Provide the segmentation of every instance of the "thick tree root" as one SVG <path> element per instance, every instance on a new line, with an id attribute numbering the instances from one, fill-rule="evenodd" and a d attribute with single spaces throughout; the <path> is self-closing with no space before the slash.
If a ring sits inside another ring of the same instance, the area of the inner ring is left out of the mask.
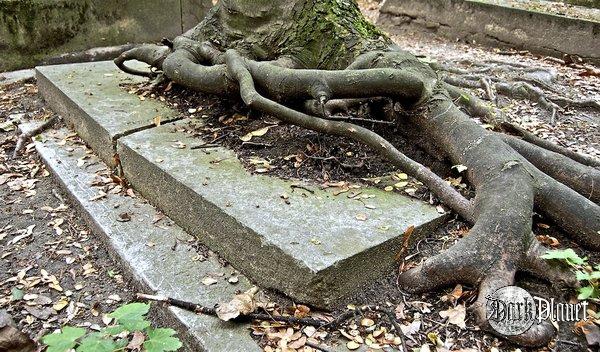
<path id="1" fill-rule="evenodd" d="M 517 134 L 526 141 L 540 147 L 568 157 L 584 165 L 592 167 L 600 167 L 600 160 L 592 157 L 575 152 L 571 150 L 552 143 L 537 136 L 521 127 L 511 123 L 503 122 L 501 126 L 506 131 Z"/>
<path id="2" fill-rule="evenodd" d="M 531 163 L 538 169 L 554 179 L 568 186 L 587 198 L 596 203 L 600 202 L 600 170 L 579 163 L 565 156 L 534 145 L 515 137 L 507 135 L 502 135 L 503 140 Z"/>
<path id="3" fill-rule="evenodd" d="M 574 280 L 562 268 L 551 265 L 538 257 L 544 251 L 531 231 L 534 206 L 547 215 L 580 243 L 594 249 L 600 249 L 600 207 L 595 203 L 599 198 L 597 161 L 539 139 L 526 131 L 513 129 L 521 138 L 506 136 L 487 130 L 460 110 L 457 105 L 497 128 L 506 131 L 510 129 L 502 113 L 492 105 L 461 90 L 456 86 L 484 89 L 488 99 L 494 100 L 497 94 L 521 95 L 554 110 L 560 109 L 560 103 L 543 92 L 545 79 L 528 76 L 516 82 L 506 83 L 481 75 L 495 70 L 486 66 L 472 71 L 457 70 L 451 71 L 466 77 L 445 77 L 446 83 L 440 81 L 435 71 L 412 56 L 395 48 L 388 52 L 369 52 L 360 56 L 345 70 L 318 70 L 305 68 L 292 58 L 284 57 L 269 62 L 252 60 L 231 49 L 223 53 L 208 44 L 197 43 L 185 38 L 178 38 L 170 48 L 144 47 L 124 54 L 116 61 L 119 66 L 131 72 L 124 64 L 127 60 L 136 59 L 149 63 L 175 82 L 200 92 L 239 96 L 250 108 L 269 114 L 285 122 L 323 133 L 351 138 L 365 144 L 399 168 L 422 182 L 448 206 L 473 225 L 470 233 L 448 249 L 400 275 L 399 282 L 403 288 L 418 292 L 458 283 L 479 285 L 480 292 L 473 310 L 480 325 L 493 333 L 485 313 L 485 300 L 487 295 L 504 286 L 513 284 L 515 273 L 525 271 L 542 278 L 574 286 Z M 332 118 L 331 109 L 363 103 L 365 99 L 383 98 L 399 103 L 404 111 L 410 111 L 405 122 L 425 135 L 455 164 L 466 165 L 468 179 L 477 192 L 473 201 L 466 199 L 446 182 L 426 167 L 408 158 L 384 138 L 365 127 Z M 507 338 L 522 345 L 539 346 L 547 344 L 556 333 L 550 323 L 542 323 L 520 336 Z M 516 65 L 496 63 L 494 68 L 507 72 Z M 309 111 L 309 115 L 291 107 Z"/>

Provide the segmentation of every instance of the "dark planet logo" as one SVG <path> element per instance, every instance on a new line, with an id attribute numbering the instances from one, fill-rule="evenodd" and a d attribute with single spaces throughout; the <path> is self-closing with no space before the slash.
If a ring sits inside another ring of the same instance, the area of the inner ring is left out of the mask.
<path id="1" fill-rule="evenodd" d="M 524 289 L 514 286 L 506 286 L 486 296 L 486 314 L 490 325 L 498 332 L 506 336 L 514 336 L 519 335 L 529 330 L 536 320 L 536 307 L 533 297 Z"/>

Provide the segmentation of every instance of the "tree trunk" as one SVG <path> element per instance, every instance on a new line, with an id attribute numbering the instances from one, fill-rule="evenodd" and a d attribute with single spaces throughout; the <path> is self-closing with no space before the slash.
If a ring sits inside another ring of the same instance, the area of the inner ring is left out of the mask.
<path id="1" fill-rule="evenodd" d="M 545 252 L 531 231 L 534 207 L 562 227 L 580 243 L 596 250 L 600 248 L 600 209 L 598 205 L 600 178 L 597 161 L 588 157 L 573 158 L 573 153 L 547 143 L 537 143 L 525 134 L 508 135 L 501 112 L 463 91 L 459 87 L 477 87 L 485 89 L 491 97 L 494 93 L 524 97 L 540 103 L 555 114 L 561 103 L 550 98 L 543 92 L 544 82 L 525 81 L 517 77 L 508 83 L 492 80 L 487 74 L 499 71 L 518 71 L 526 68 L 504 63 L 489 63 L 485 67 L 469 71 L 424 63 L 411 54 L 402 50 L 381 31 L 365 20 L 354 0 L 312 0 L 276 1 L 221 0 L 198 26 L 164 46 L 150 45 L 137 48 L 123 54 L 116 62 L 123 71 L 152 77 L 156 72 L 140 72 L 126 67 L 126 61 L 136 59 L 146 62 L 169 79 L 186 87 L 208 93 L 238 96 L 251 108 L 270 114 L 285 122 L 320 132 L 353 138 L 371 147 L 396 166 L 420 180 L 447 205 L 473 226 L 469 234 L 448 250 L 401 274 L 399 281 L 405 290 L 423 291 L 458 283 L 480 285 L 479 298 L 473 309 L 482 328 L 490 330 L 485 311 L 485 297 L 499 288 L 513 284 L 516 271 L 526 271 L 555 283 L 574 284 L 574 279 L 563 269 L 539 258 Z M 466 165 L 469 181 L 476 191 L 474 199 L 467 199 L 428 168 L 408 158 L 385 139 L 363 126 L 334 120 L 327 112 L 333 104 L 382 97 L 390 99 L 402 108 L 395 118 L 426 136 L 429 143 L 439 148 L 452 163 Z M 551 324 L 546 322 L 535 326 L 523 335 L 507 337 L 523 345 L 537 346 L 548 344 L 555 332 Z M 481 118 L 496 127 L 496 132 L 485 129 L 470 116 Z M 578 102 L 583 105 L 600 109 L 591 102 Z M 567 177 L 575 173 L 583 177 Z"/>

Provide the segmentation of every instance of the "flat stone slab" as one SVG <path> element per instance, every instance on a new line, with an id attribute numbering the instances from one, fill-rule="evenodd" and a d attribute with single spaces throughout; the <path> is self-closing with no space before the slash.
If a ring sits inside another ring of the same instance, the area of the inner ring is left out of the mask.
<path id="1" fill-rule="evenodd" d="M 267 176 L 251 175 L 243 166 L 232 151 L 222 148 L 191 150 L 189 146 L 203 142 L 182 131 L 186 120 L 157 127 L 152 125 L 136 129 L 125 128 L 124 123 L 113 117 L 113 105 L 100 101 L 120 102 L 123 109 L 135 110 L 136 121 L 151 121 L 156 114 L 157 102 L 141 101 L 118 87 L 119 80 L 114 79 L 101 84 L 62 84 L 66 92 L 42 93 L 55 99 L 53 104 L 64 108 L 83 139 L 95 150 L 99 144 L 84 126 L 91 126 L 100 131 L 128 131 L 108 134 L 117 144 L 117 150 L 126 178 L 140 192 L 190 234 L 195 236 L 262 287 L 276 289 L 299 301 L 321 307 L 339 306 L 343 299 L 391 270 L 396 264 L 393 258 L 402 246 L 404 232 L 411 226 L 416 227 L 410 239 L 415 240 L 432 230 L 445 219 L 434 207 L 403 195 L 365 187 L 360 189 L 361 195 L 352 199 L 345 193 L 335 196 L 332 190 L 322 190 L 316 185 L 306 185 L 311 191 L 291 187 L 296 183 Z M 74 67 L 79 74 L 86 71 L 90 77 L 106 76 L 118 77 L 115 68 L 85 64 Z M 62 77 L 69 75 L 68 67 L 64 65 L 62 74 L 48 78 L 48 82 L 39 88 L 57 90 L 60 85 L 54 79 L 64 82 Z M 95 105 L 77 90 L 87 92 L 99 103 Z M 136 100 L 136 107 L 125 107 L 132 99 Z M 162 108 L 161 115 L 177 116 L 174 112 L 170 115 Z M 38 72 L 47 72 L 46 68 L 38 68 Z"/>
<path id="2" fill-rule="evenodd" d="M 358 199 L 350 199 L 346 193 L 334 197 L 333 190 L 321 190 L 315 185 L 308 185 L 312 192 L 292 187 L 297 183 L 267 176 L 250 175 L 231 150 L 220 148 L 198 151 L 180 147 L 200 143 L 198 139 L 177 129 L 187 122 L 178 122 L 173 125 L 167 125 L 133 134 L 118 140 L 118 151 L 126 177 L 136 189 L 188 231 L 221 255 L 262 286 L 279 290 L 300 301 L 323 307 L 339 304 L 341 299 L 363 285 L 390 271 L 395 264 L 394 257 L 402 245 L 402 234 L 412 225 L 416 226 L 415 238 L 435 227 L 442 217 L 434 208 L 422 202 L 403 196 L 375 189 L 364 188 Z"/>
<path id="3" fill-rule="evenodd" d="M 154 119 L 159 116 L 162 123 L 176 119 L 180 116 L 174 111 L 155 101 L 141 101 L 136 94 L 127 94 L 119 84 L 138 83 L 143 79 L 119 71 L 111 60 L 101 62 L 36 67 L 36 75 L 40 92 L 52 109 L 63 117 L 67 122 L 93 149 L 105 163 L 114 166 L 114 144 L 119 137 L 154 126 Z M 137 66 L 143 68 L 145 64 Z"/>
<path id="4" fill-rule="evenodd" d="M 24 69 L 26 70 L 13 71 L 0 73 L 0 86 L 7 85 L 20 81 L 31 79 L 35 77 L 35 71 L 32 69 Z"/>
<path id="5" fill-rule="evenodd" d="M 164 219 L 156 225 L 154 219 L 157 210 L 142 199 L 111 194 L 96 200 L 99 191 L 90 186 L 97 172 L 107 167 L 84 146 L 60 143 L 70 131 L 63 129 L 45 133 L 42 141 L 35 141 L 36 149 L 49 169 L 75 204 L 79 206 L 82 215 L 94 231 L 105 243 L 118 262 L 122 265 L 136 289 L 148 293 L 154 293 L 199 303 L 208 306 L 231 300 L 236 290 L 246 290 L 251 286 L 247 279 L 232 268 L 220 265 L 215 254 L 211 253 L 205 261 L 196 260 L 197 251 L 185 241 L 191 237 L 176 225 L 169 225 L 169 219 Z M 208 316 L 201 316 L 176 308 L 168 308 L 162 304 L 154 304 L 152 312 L 159 312 L 164 325 L 177 329 L 187 351 L 261 351 L 259 347 L 251 338 L 247 324 L 230 324 Z M 217 285 L 206 286 L 201 283 L 202 279 L 208 276 L 218 279 Z M 121 222 L 116 220 L 123 211 L 131 215 L 131 222 Z M 233 271 L 240 280 L 235 286 L 227 282 Z M 31 125 L 22 125 L 22 129 L 29 129 Z M 79 160 L 86 160 L 82 166 Z"/>

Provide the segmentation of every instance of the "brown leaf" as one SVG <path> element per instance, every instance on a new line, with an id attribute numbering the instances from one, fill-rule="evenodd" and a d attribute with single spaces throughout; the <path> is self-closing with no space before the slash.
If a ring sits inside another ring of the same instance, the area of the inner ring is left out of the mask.
<path id="1" fill-rule="evenodd" d="M 443 318 L 448 318 L 448 323 L 461 327 L 459 328 L 465 329 L 466 327 L 465 321 L 466 315 L 466 309 L 464 305 L 457 305 L 456 307 L 448 309 L 449 310 L 439 312 L 439 315 Z"/>
<path id="2" fill-rule="evenodd" d="M 307 316 L 310 311 L 310 308 L 304 305 L 298 305 L 295 310 L 294 313 L 294 317 L 299 318 L 303 318 Z"/>
<path id="3" fill-rule="evenodd" d="M 216 311 L 219 318 L 224 321 L 228 321 L 236 318 L 241 315 L 246 315 L 251 313 L 255 311 L 256 307 L 254 300 L 254 296 L 258 291 L 258 287 L 252 287 L 247 291 L 241 294 L 236 295 L 230 302 L 224 304 L 220 304 Z"/>
<path id="4" fill-rule="evenodd" d="M 145 340 L 145 335 L 141 332 L 138 331 L 134 332 L 133 337 L 127 346 L 127 349 L 136 350 L 141 350 L 141 348 Z"/>

